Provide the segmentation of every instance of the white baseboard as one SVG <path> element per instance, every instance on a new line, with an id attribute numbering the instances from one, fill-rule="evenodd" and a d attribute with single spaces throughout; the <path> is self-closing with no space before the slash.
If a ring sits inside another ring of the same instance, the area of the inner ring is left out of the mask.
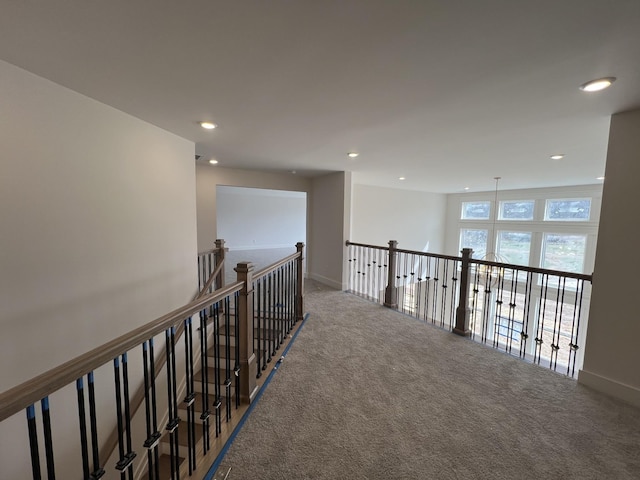
<path id="1" fill-rule="evenodd" d="M 321 275 L 313 273 L 307 273 L 307 277 L 311 279 L 319 282 L 323 284 L 339 290 L 343 289 L 342 283 Z"/>
<path id="2" fill-rule="evenodd" d="M 640 388 L 625 384 L 609 378 L 584 370 L 579 370 L 578 383 L 611 396 L 618 398 L 635 406 L 640 408 Z"/>

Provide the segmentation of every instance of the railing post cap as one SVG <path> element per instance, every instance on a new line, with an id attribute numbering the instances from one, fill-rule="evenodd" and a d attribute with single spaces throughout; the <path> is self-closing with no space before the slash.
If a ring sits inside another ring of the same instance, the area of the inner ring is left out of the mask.
<path id="1" fill-rule="evenodd" d="M 233 269 L 238 273 L 243 273 L 250 272 L 254 271 L 255 268 L 253 263 L 249 261 L 243 261 L 238 263 L 236 267 Z"/>
<path id="2" fill-rule="evenodd" d="M 297 248 L 299 249 L 305 246 L 304 242 L 297 242 L 296 245 Z"/>
<path id="3" fill-rule="evenodd" d="M 397 240 L 390 240 L 389 243 L 390 246 L 395 246 L 393 247 L 397 246 L 398 242 Z"/>

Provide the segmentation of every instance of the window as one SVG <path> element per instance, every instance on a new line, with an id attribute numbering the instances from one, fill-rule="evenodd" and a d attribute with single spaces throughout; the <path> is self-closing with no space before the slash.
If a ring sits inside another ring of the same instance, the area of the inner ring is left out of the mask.
<path id="1" fill-rule="evenodd" d="M 497 253 L 504 263 L 527 266 L 529 265 L 529 259 L 532 235 L 531 232 L 519 232 L 499 231 L 497 239 Z"/>
<path id="2" fill-rule="evenodd" d="M 551 233 L 545 233 L 543 239 L 542 264 L 542 268 L 569 272 L 578 273 L 583 273 L 584 262 L 587 239 L 586 235 L 557 234 Z"/>
<path id="3" fill-rule="evenodd" d="M 490 201 L 479 201 L 477 202 L 462 202 L 462 210 L 461 217 L 462 219 L 483 220 L 488 220 L 490 217 Z"/>
<path id="4" fill-rule="evenodd" d="M 488 230 L 480 229 L 462 229 L 460 237 L 460 249 L 465 248 L 472 248 L 473 250 L 472 258 L 479 259 L 486 255 L 487 246 Z"/>
<path id="5" fill-rule="evenodd" d="M 550 221 L 589 221 L 590 217 L 591 199 L 564 199 L 560 200 L 546 200 L 545 216 L 545 220 Z"/>
<path id="6" fill-rule="evenodd" d="M 499 220 L 533 220 L 535 201 L 504 201 L 500 202 L 499 215 Z"/>

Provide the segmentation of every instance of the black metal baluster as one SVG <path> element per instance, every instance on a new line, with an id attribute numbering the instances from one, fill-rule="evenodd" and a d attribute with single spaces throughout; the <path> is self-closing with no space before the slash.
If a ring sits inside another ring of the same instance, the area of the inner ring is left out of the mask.
<path id="1" fill-rule="evenodd" d="M 120 471 L 121 479 L 125 479 L 128 471 L 129 480 L 133 480 L 133 469 L 132 462 L 136 455 L 131 449 L 131 439 L 130 416 L 128 393 L 128 376 L 127 357 L 126 353 L 122 355 L 122 381 L 120 377 L 121 371 L 120 360 L 117 356 L 114 360 L 114 370 L 117 420 L 119 460 L 116 464 L 116 469 Z M 124 400 L 124 418 L 122 407 Z M 126 423 L 123 426 L 123 417 Z"/>
<path id="2" fill-rule="evenodd" d="M 542 352 L 542 346 L 544 342 L 543 336 L 544 332 L 544 326 L 546 309 L 549 278 L 549 274 L 543 274 L 540 287 L 540 292 L 538 314 L 538 321 L 535 340 L 536 346 L 534 354 L 534 363 L 540 364 Z"/>
<path id="3" fill-rule="evenodd" d="M 235 390 L 236 410 L 240 405 L 240 348 L 234 348 L 234 359 L 235 363 L 234 367 L 235 379 Z M 234 304 L 235 332 L 239 331 L 240 314 L 239 309 L 240 292 L 235 292 L 234 297 Z"/>
<path id="4" fill-rule="evenodd" d="M 257 345 L 256 350 L 256 357 L 257 355 L 256 365 L 257 371 L 256 378 L 260 378 L 262 374 L 261 372 L 262 368 L 262 358 L 261 347 L 262 329 L 261 322 L 262 318 L 261 305 L 261 293 L 262 283 L 259 279 L 255 284 L 256 295 L 254 297 L 254 318 L 253 323 L 256 334 L 256 338 L 253 342 Z"/>
<path id="5" fill-rule="evenodd" d="M 203 454 L 206 454 L 210 448 L 210 423 L 209 394 L 208 371 L 208 343 L 207 322 L 207 318 L 204 311 L 200 311 L 200 336 L 201 358 L 201 379 L 202 389 L 201 393 L 202 405 L 202 412 L 200 418 L 202 420 L 203 434 Z"/>
<path id="6" fill-rule="evenodd" d="M 149 448 L 153 449 L 154 463 L 155 480 L 159 480 L 160 476 L 159 471 L 159 451 L 158 447 L 161 436 L 158 426 L 157 415 L 157 403 L 156 380 L 155 363 L 154 344 L 154 340 L 152 337 L 149 341 L 150 375 L 151 395 L 151 413 L 153 432 L 152 437 L 152 441 Z"/>
<path id="7" fill-rule="evenodd" d="M 446 314 L 446 302 L 448 289 L 447 280 L 449 273 L 448 274 L 449 266 L 449 261 L 446 259 L 444 259 L 444 267 L 442 276 L 443 280 L 442 287 L 441 312 L 440 319 L 440 326 L 444 327 L 445 320 Z"/>
<path id="8" fill-rule="evenodd" d="M 170 441 L 170 456 L 171 478 L 173 480 L 179 477 L 179 448 L 177 435 L 177 431 L 179 424 L 179 418 L 177 414 L 177 392 L 175 362 L 175 327 L 165 330 L 167 382 L 168 418 L 166 429 L 169 433 Z"/>
<path id="9" fill-rule="evenodd" d="M 214 317 L 214 386 L 215 398 L 213 406 L 215 410 L 215 415 L 216 437 L 221 433 L 221 401 L 220 378 L 220 361 L 221 357 L 220 342 L 220 321 L 219 302 L 215 304 L 213 319 Z M 237 342 L 235 348 L 239 348 Z"/>
<path id="10" fill-rule="evenodd" d="M 149 371 L 149 361 L 154 362 L 153 356 L 149 359 L 148 342 L 143 342 L 143 373 L 145 392 L 145 417 L 146 439 L 143 445 L 147 451 L 148 476 L 149 480 L 159 480 L 158 476 L 154 475 L 156 466 L 154 460 L 155 460 L 153 452 L 154 448 L 158 445 L 160 438 L 160 434 L 157 430 L 157 428 L 153 428 L 153 422 L 151 413 L 152 409 L 150 396 L 151 382 Z"/>
<path id="11" fill-rule="evenodd" d="M 435 324 L 437 316 L 438 296 L 439 291 L 438 284 L 440 272 L 440 259 L 436 257 L 435 262 L 433 284 L 433 294 L 432 317 L 432 323 Z"/>
<path id="12" fill-rule="evenodd" d="M 119 459 L 115 467 L 121 472 L 120 475 L 121 480 L 125 480 L 126 476 L 124 469 L 125 460 L 124 441 L 124 431 L 122 420 L 121 391 L 121 384 L 120 373 L 119 358 L 117 357 L 113 360 L 114 366 L 115 392 L 116 396 L 116 411 L 117 421 L 118 449 Z"/>
<path id="13" fill-rule="evenodd" d="M 228 296 L 224 299 L 225 331 L 225 406 L 225 411 L 227 423 L 230 419 L 231 413 L 231 392 L 230 388 L 232 383 L 231 380 L 231 352 L 230 348 L 231 328 L 231 324 L 229 297 Z M 239 333 L 236 329 L 235 336 L 237 341 L 239 338 Z M 236 348 L 238 346 L 236 341 Z"/>
<path id="14" fill-rule="evenodd" d="M 262 353 L 263 359 L 262 370 L 265 370 L 267 368 L 268 346 L 267 323 L 268 314 L 267 309 L 267 277 L 263 277 L 259 280 L 262 286 L 262 309 L 261 326 L 263 337 L 263 349 Z"/>
<path id="15" fill-rule="evenodd" d="M 47 469 L 47 476 L 48 480 L 55 480 L 55 472 L 53 452 L 52 432 L 51 431 L 50 412 L 49 401 L 48 397 L 44 397 L 41 401 L 41 407 L 44 435 L 45 454 Z"/>
<path id="16" fill-rule="evenodd" d="M 564 295 L 566 283 L 566 277 L 558 277 L 558 283 L 556 291 L 556 307 L 555 307 L 551 346 L 550 359 L 550 363 L 549 367 L 555 371 L 557 367 L 558 356 L 560 348 L 560 338 Z"/>
<path id="17" fill-rule="evenodd" d="M 97 429 L 97 417 L 95 397 L 95 381 L 93 372 L 89 372 L 87 377 L 88 381 L 89 397 L 89 409 L 91 432 L 92 451 L 93 461 L 93 467 L 94 471 L 92 475 L 92 480 L 100 479 L 105 474 L 105 470 L 100 466 L 99 455 L 99 447 Z"/>
<path id="18" fill-rule="evenodd" d="M 501 268 L 497 270 L 496 292 L 494 324 L 493 341 L 493 347 L 498 349 L 499 345 L 500 329 L 502 325 L 502 308 L 504 301 L 504 269 Z"/>
<path id="19" fill-rule="evenodd" d="M 86 417 L 84 397 L 84 391 L 83 378 L 76 379 L 76 383 L 78 407 L 81 447 L 81 452 L 83 467 L 83 478 L 85 479 L 89 478 L 90 473 L 88 455 L 88 445 L 86 425 Z"/>
<path id="20" fill-rule="evenodd" d="M 192 319 L 187 317 L 184 322 L 185 356 L 185 376 L 186 394 L 184 399 L 184 403 L 187 409 L 187 443 L 188 457 L 189 475 L 191 475 L 196 466 L 195 419 L 195 412 L 194 407 L 195 399 L 194 372 L 192 336 Z"/>
<path id="21" fill-rule="evenodd" d="M 269 292 L 268 299 L 268 310 L 269 314 L 268 321 L 269 326 L 268 330 L 269 334 L 269 356 L 267 361 L 270 362 L 272 358 L 276 354 L 275 341 L 274 315 L 275 307 L 274 288 L 274 284 L 273 271 L 268 276 L 268 288 Z"/>
<path id="22" fill-rule="evenodd" d="M 523 310 L 523 324 L 521 333 L 520 356 L 522 358 L 526 357 L 527 351 L 527 341 L 529 337 L 529 324 L 531 309 L 531 305 L 533 290 L 533 273 L 528 270 L 526 279 Z"/>
<path id="23" fill-rule="evenodd" d="M 458 297 L 458 278 L 457 274 L 459 270 L 459 266 L 460 262 L 456 260 L 452 263 L 453 267 L 453 275 L 451 279 L 452 283 L 452 288 L 450 292 L 450 299 L 449 330 L 453 330 L 455 323 L 456 300 Z"/>
<path id="24" fill-rule="evenodd" d="M 480 269 L 477 264 L 473 264 L 470 268 L 473 268 L 472 276 L 473 280 L 472 287 L 472 307 L 470 318 L 470 324 L 471 338 L 475 339 L 477 327 L 477 314 L 479 305 L 480 281 Z"/>
<path id="25" fill-rule="evenodd" d="M 26 412 L 28 428 L 30 449 L 31 456 L 32 474 L 34 480 L 41 480 L 41 473 L 39 453 L 37 434 L 37 427 L 34 404 L 32 404 L 26 408 Z"/>
<path id="26" fill-rule="evenodd" d="M 512 353 L 513 342 L 513 338 L 515 330 L 515 313 L 517 289 L 519 275 L 520 271 L 516 269 L 512 269 L 512 274 L 509 291 L 508 327 L 507 331 L 508 337 L 508 341 L 506 350 L 508 353 Z"/>
<path id="27" fill-rule="evenodd" d="M 579 329 L 581 316 L 584 287 L 584 280 L 576 280 L 576 290 L 574 304 L 571 333 L 571 339 L 569 345 L 570 350 L 567 368 L 567 373 L 574 377 L 575 373 L 575 370 L 577 351 L 579 347 L 578 343 L 579 339 Z"/>

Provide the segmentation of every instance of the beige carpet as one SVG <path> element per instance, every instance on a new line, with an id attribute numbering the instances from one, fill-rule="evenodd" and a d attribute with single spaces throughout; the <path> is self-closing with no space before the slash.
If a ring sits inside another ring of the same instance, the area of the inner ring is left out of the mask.
<path id="1" fill-rule="evenodd" d="M 581 387 L 574 381 L 420 322 L 357 297 L 308 283 L 305 309 L 311 314 L 286 358 L 224 459 L 223 464 L 232 468 L 228 479 L 544 479 L 640 479 L 640 410 Z"/>

